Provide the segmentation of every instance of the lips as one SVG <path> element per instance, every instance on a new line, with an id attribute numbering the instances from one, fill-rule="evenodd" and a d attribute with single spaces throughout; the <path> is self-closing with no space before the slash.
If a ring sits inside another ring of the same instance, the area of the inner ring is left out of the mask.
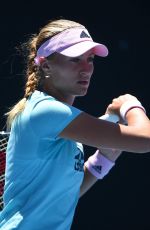
<path id="1" fill-rule="evenodd" d="M 82 80 L 78 81 L 78 84 L 84 85 L 88 85 L 89 83 L 89 81 L 87 80 Z"/>

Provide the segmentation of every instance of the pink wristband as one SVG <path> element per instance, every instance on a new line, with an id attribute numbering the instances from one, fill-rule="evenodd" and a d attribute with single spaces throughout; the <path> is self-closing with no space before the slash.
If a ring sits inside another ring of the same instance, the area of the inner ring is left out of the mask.
<path id="1" fill-rule="evenodd" d="M 99 150 L 97 150 L 94 155 L 90 156 L 87 161 L 86 161 L 84 165 L 86 166 L 86 167 L 96 178 L 101 179 L 106 175 L 115 164 L 115 163 L 111 161 L 101 154 Z"/>
<path id="2" fill-rule="evenodd" d="M 128 111 L 134 108 L 140 108 L 141 109 L 146 113 L 145 109 L 142 105 L 138 100 L 134 100 L 132 101 L 127 101 L 124 103 L 123 104 L 120 109 L 120 114 L 123 120 L 126 121 L 126 115 Z"/>

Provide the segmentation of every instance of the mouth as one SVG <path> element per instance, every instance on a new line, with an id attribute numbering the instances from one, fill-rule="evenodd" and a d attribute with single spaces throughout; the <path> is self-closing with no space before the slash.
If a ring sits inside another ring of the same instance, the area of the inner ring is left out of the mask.
<path id="1" fill-rule="evenodd" d="M 88 86 L 89 85 L 89 81 L 87 80 L 80 80 L 82 81 L 78 81 L 77 83 L 84 86 Z"/>

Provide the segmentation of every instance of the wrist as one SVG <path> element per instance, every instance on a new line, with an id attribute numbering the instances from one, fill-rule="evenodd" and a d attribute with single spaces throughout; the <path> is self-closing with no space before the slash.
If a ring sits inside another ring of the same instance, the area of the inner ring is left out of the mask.
<path id="1" fill-rule="evenodd" d="M 122 153 L 122 151 L 120 150 L 109 148 L 100 148 L 100 155 L 101 153 L 104 157 L 113 162 L 115 162 Z"/>
<path id="2" fill-rule="evenodd" d="M 87 161 L 85 163 L 86 168 L 98 179 L 102 179 L 104 176 L 108 174 L 108 173 L 115 164 L 116 163 L 111 161 L 103 155 L 101 154 L 99 150 L 97 150 L 93 155 L 89 157 Z"/>
<path id="3" fill-rule="evenodd" d="M 135 100 L 131 101 L 127 101 L 124 103 L 122 105 L 120 109 L 120 114 L 123 120 L 126 122 L 126 116 L 129 110 L 130 111 L 132 109 L 137 108 L 142 109 L 146 114 L 146 110 L 145 109 L 140 102 L 141 101 Z"/>

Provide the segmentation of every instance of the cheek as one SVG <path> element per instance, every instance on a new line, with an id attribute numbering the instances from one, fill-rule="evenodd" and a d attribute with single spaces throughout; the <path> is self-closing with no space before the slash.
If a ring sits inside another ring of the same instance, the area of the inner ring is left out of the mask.
<path id="1" fill-rule="evenodd" d="M 84 69 L 86 73 L 89 73 L 87 74 L 92 75 L 94 71 L 94 67 L 93 63 L 88 63 L 85 67 L 85 69 Z"/>
<path id="2" fill-rule="evenodd" d="M 60 68 L 56 69 L 54 72 L 53 70 L 52 76 L 52 80 L 54 85 L 57 86 L 55 85 L 60 86 L 65 84 L 70 81 L 69 80 L 71 77 L 71 73 L 68 69 L 64 68 Z"/>
<path id="3" fill-rule="evenodd" d="M 91 76 L 92 76 L 92 75 L 94 71 L 94 66 L 92 64 L 89 68 L 89 72 Z"/>
<path id="4" fill-rule="evenodd" d="M 55 65 L 52 71 L 53 76 L 57 77 L 61 76 L 59 77 L 64 77 L 70 73 L 71 71 L 71 70 L 70 66 L 69 66 L 64 63 L 57 63 L 59 64 Z"/>
<path id="5" fill-rule="evenodd" d="M 91 71 L 92 75 L 94 71 L 94 65 L 92 65 Z"/>

